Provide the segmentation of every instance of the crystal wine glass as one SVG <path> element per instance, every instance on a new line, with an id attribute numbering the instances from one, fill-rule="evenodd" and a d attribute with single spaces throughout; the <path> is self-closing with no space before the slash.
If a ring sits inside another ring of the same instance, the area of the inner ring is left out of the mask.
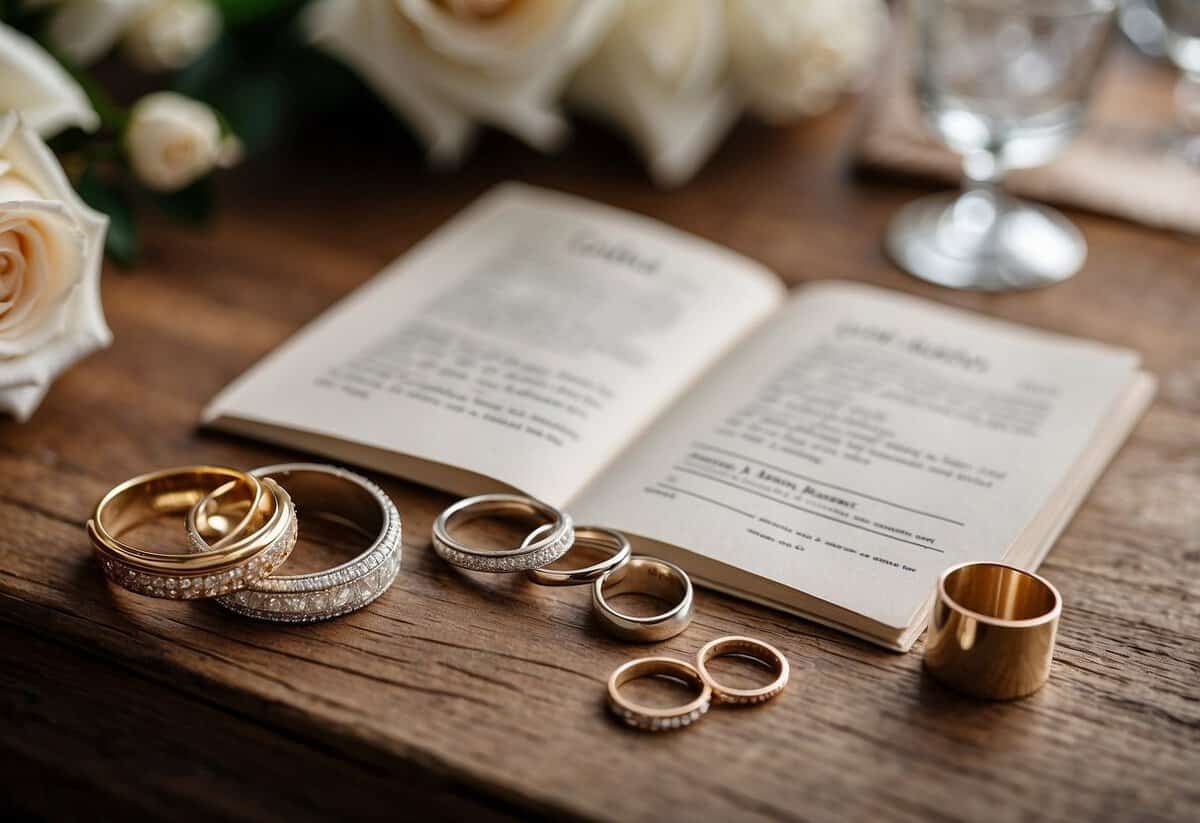
<path id="1" fill-rule="evenodd" d="M 1167 32 L 1165 44 L 1167 54 L 1175 65 L 1180 69 L 1181 75 L 1175 89 L 1175 103 L 1177 118 L 1182 133 L 1177 145 L 1180 154 L 1192 163 L 1200 166 L 1200 0 L 1154 0 L 1154 4 Z"/>
<path id="2" fill-rule="evenodd" d="M 1109 39 L 1115 12 L 1115 0 L 911 0 L 915 43 L 913 58 L 916 94 L 928 123 L 944 143 L 963 156 L 964 191 L 926 197 L 905 206 L 890 223 L 886 242 L 889 253 L 902 268 L 923 279 L 949 287 L 998 291 L 1039 287 L 1067 279 L 1082 266 L 1087 247 L 1080 232 L 1058 211 L 1006 195 L 1001 184 L 1009 169 L 1043 165 L 1059 153 L 1080 130 L 1095 77 Z"/>

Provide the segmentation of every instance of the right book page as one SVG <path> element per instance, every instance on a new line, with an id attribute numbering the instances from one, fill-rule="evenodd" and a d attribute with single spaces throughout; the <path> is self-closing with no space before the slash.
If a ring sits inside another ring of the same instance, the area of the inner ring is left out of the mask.
<path id="1" fill-rule="evenodd" d="M 629 449 L 571 505 L 578 521 L 601 523 L 753 575 L 899 630 L 915 621 L 942 569 L 961 561 L 1001 559 L 1056 492 L 1137 374 L 1138 356 L 1132 352 L 1016 326 L 911 297 L 857 284 L 810 283 Z"/>

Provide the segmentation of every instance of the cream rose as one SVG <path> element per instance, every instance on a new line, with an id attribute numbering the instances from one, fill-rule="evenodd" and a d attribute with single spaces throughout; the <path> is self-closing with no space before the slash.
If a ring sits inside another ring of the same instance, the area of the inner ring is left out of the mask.
<path id="1" fill-rule="evenodd" d="M 573 103 L 609 119 L 629 133 L 642 152 L 654 180 L 664 186 L 678 185 L 691 177 L 731 127 L 741 112 L 740 102 L 728 78 L 724 0 L 628 0 L 621 17 L 594 55 L 579 69 L 567 95 Z"/>
<path id="2" fill-rule="evenodd" d="M 880 0 L 727 0 L 732 71 L 749 109 L 764 119 L 775 122 L 817 114 L 831 108 L 840 94 L 863 79 L 877 54 L 887 27 L 888 13 Z"/>
<path id="3" fill-rule="evenodd" d="M 107 345 L 112 340 L 100 304 L 99 280 L 107 218 L 86 206 L 75 193 L 53 154 L 31 128 L 21 122 L 20 116 L 12 112 L 0 119 L 0 409 L 24 420 L 33 412 L 58 374 L 84 356 Z"/>
<path id="4" fill-rule="evenodd" d="M 412 127 L 425 144 L 431 161 L 441 165 L 460 162 L 479 124 L 489 124 L 505 130 L 544 150 L 555 146 L 565 133 L 566 125 L 555 103 L 571 72 L 602 37 L 619 5 L 618 0 L 321 0 L 310 8 L 304 20 L 312 41 L 357 71 Z"/>
<path id="5" fill-rule="evenodd" d="M 54 48 L 77 64 L 87 65 L 103 57 L 123 35 L 131 23 L 152 0 L 25 0 L 28 6 L 49 7 L 52 11 L 46 34 Z"/>
<path id="6" fill-rule="evenodd" d="M 134 19 L 123 39 L 124 49 L 131 61 L 146 71 L 162 71 L 180 68 L 188 64 L 212 44 L 221 32 L 222 22 L 216 6 L 209 0 L 157 0 Z"/>
<path id="7" fill-rule="evenodd" d="M 94 131 L 100 124 L 99 117 L 81 88 L 55 59 L 29 38 L 6 25 L 0 24 L 0 114 L 15 111 L 22 113 L 26 123 L 44 137 L 49 137 L 71 126 L 77 126 L 87 131 Z"/>
<path id="8" fill-rule="evenodd" d="M 215 167 L 231 165 L 237 158 L 236 146 L 231 140 L 222 138 L 220 123 L 212 109 L 204 104 L 173 92 L 156 92 L 142 98 L 133 107 L 125 136 L 125 145 L 134 173 L 147 187 L 167 193 L 184 188 L 212 171 Z"/>

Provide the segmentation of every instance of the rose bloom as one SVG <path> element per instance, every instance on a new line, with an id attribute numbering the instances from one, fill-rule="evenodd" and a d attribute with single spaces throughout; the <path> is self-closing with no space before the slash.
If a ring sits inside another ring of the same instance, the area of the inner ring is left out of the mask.
<path id="1" fill-rule="evenodd" d="M 163 71 L 181 68 L 190 63 L 213 43 L 221 33 L 222 23 L 220 13 L 212 0 L 157 0 L 148 6 L 132 22 L 123 38 L 124 52 L 136 65 L 147 71 Z"/>
<path id="2" fill-rule="evenodd" d="M 24 0 L 27 8 L 44 8 L 51 12 L 46 34 L 52 47 L 78 65 L 87 65 L 103 57 L 120 38 L 134 19 L 148 4 L 149 0 Z"/>
<path id="3" fill-rule="evenodd" d="M 212 109 L 204 104 L 173 92 L 156 92 L 144 97 L 133 107 L 125 137 L 125 145 L 134 173 L 147 187 L 167 193 L 184 188 L 209 173 L 217 166 L 227 166 L 237 160 L 233 142 L 222 138 L 220 123 Z"/>
<path id="4" fill-rule="evenodd" d="M 776 0 L 727 0 L 731 66 L 749 110 L 770 122 L 781 122 L 822 113 L 834 105 L 841 94 L 864 80 L 878 53 L 888 26 L 888 12 L 881 0 L 805 0 L 801 2 L 780 2 Z"/>
<path id="5" fill-rule="evenodd" d="M 100 119 L 80 87 L 55 59 L 30 38 L 0 22 L 0 113 L 19 110 L 28 124 L 44 137 L 50 137 L 71 126 L 76 126 L 86 131 L 93 131 L 100 126 Z"/>
<path id="6" fill-rule="evenodd" d="M 664 187 L 679 185 L 692 177 L 741 114 L 742 103 L 727 75 L 728 55 L 724 0 L 626 0 L 621 17 L 601 45 L 574 77 L 569 93 L 570 102 L 608 120 L 627 132 L 637 145 L 655 182 Z"/>
<path id="7" fill-rule="evenodd" d="M 112 336 L 105 322 L 100 301 L 99 280 L 107 218 L 83 204 L 72 188 L 53 154 L 30 127 L 23 124 L 15 112 L 0 118 L 0 408 L 23 420 L 33 412 L 58 374 L 78 359 L 109 344 Z"/>
<path id="8" fill-rule="evenodd" d="M 620 4 L 612 0 L 320 0 L 309 7 L 304 21 L 313 43 L 353 68 L 412 128 L 426 146 L 430 162 L 443 165 L 460 162 L 480 123 L 498 127 L 543 150 L 555 147 L 566 133 L 566 125 L 556 102 L 572 71 L 592 50 L 611 23 Z"/>

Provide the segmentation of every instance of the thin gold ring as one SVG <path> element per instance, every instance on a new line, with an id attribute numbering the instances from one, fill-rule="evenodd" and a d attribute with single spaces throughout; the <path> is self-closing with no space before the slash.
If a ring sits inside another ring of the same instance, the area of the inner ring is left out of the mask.
<path id="1" fill-rule="evenodd" d="M 790 669 L 787 659 L 778 649 L 760 640 L 744 636 L 725 636 L 709 642 L 698 652 L 696 667 L 705 681 L 712 689 L 714 700 L 719 703 L 738 704 L 751 704 L 764 702 L 778 695 L 786 686 L 789 679 Z M 709 672 L 706 664 L 714 658 L 728 655 L 744 655 L 759 661 L 770 667 L 776 676 L 772 682 L 764 686 L 748 689 L 735 688 L 721 685 Z"/>
<path id="2" fill-rule="evenodd" d="M 575 537 L 572 547 L 563 557 L 567 556 L 575 547 L 583 546 L 610 551 L 610 555 L 594 564 L 576 569 L 555 569 L 544 567 L 529 569 L 526 573 L 530 580 L 540 585 L 551 586 L 569 586 L 589 584 L 609 571 L 624 564 L 632 554 L 629 540 L 620 531 L 594 526 L 577 526 L 574 531 Z M 525 539 L 522 546 L 527 546 L 553 528 L 553 524 L 547 523 L 533 530 Z"/>
<path id="3" fill-rule="evenodd" d="M 694 665 L 671 657 L 648 657 L 629 661 L 612 672 L 607 685 L 609 708 L 624 724 L 647 731 L 661 731 L 687 727 L 698 720 L 709 710 L 713 690 Z M 631 681 L 652 676 L 665 676 L 683 681 L 697 690 L 697 696 L 689 702 L 679 706 L 663 708 L 644 706 L 628 699 L 621 692 L 621 687 Z"/>

